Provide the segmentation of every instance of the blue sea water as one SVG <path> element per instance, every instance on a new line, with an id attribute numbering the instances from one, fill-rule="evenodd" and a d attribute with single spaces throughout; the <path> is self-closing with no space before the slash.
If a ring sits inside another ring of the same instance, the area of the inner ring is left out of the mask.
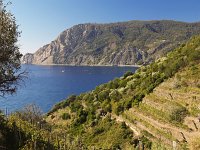
<path id="1" fill-rule="evenodd" d="M 79 66 L 50 66 L 28 65 L 23 65 L 21 69 L 25 69 L 28 73 L 28 78 L 24 80 L 24 81 L 18 89 L 17 93 L 11 96 L 7 96 L 4 98 L 0 97 L 0 109 L 3 110 L 7 109 L 10 112 L 12 112 L 20 109 L 26 105 L 31 104 L 35 104 L 39 106 L 44 113 L 50 110 L 52 107 L 54 105 L 60 101 L 65 99 L 69 96 L 73 94 L 78 94 L 89 91 L 93 89 L 97 86 L 101 84 L 105 83 L 117 77 L 122 76 L 125 72 L 130 71 L 135 72 L 136 67 L 116 67 L 118 66 L 107 67 L 97 66 L 99 67 Z"/>

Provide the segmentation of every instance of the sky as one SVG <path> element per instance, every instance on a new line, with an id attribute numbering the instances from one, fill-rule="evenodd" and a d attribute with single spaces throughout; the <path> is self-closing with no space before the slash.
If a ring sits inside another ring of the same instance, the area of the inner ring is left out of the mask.
<path id="1" fill-rule="evenodd" d="M 60 33 L 66 29 L 71 27 L 74 25 L 82 23 L 106 23 L 126 21 L 133 20 L 174 20 L 188 22 L 200 22 L 200 0 L 9 0 L 13 3 L 6 8 L 16 17 L 16 18 L 19 29 L 22 33 L 18 43 L 20 47 L 20 51 L 24 54 L 28 52 L 33 53 L 41 47 L 49 43 L 55 39 Z"/>

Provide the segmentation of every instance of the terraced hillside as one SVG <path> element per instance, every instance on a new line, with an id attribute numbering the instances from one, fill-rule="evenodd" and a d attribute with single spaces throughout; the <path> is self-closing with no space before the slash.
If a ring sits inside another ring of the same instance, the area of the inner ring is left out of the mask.
<path id="1" fill-rule="evenodd" d="M 173 141 L 180 150 L 184 146 L 185 146 L 191 149 L 195 149 L 194 146 L 195 141 L 200 137 L 200 122 L 198 118 L 200 114 L 200 87 L 199 89 L 200 81 L 200 64 L 184 68 L 173 77 L 164 82 L 160 85 L 154 89 L 153 93 L 146 95 L 139 107 L 135 107 L 128 110 L 123 113 L 121 117 L 131 121 L 131 125 L 136 127 L 136 131 L 144 134 L 151 139 L 154 140 L 160 141 L 166 144 L 167 146 L 172 148 Z"/>

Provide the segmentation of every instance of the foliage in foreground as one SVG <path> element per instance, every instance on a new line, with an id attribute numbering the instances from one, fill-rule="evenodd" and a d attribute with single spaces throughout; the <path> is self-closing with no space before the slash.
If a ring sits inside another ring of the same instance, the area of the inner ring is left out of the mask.
<path id="1" fill-rule="evenodd" d="M 20 34 L 20 33 L 17 28 L 16 21 L 14 17 L 11 13 L 6 10 L 6 8 L 3 3 L 2 0 L 0 0 L 0 68 L 0 96 L 2 96 L 5 94 L 11 94 L 15 92 L 17 88 L 17 85 L 22 78 L 24 74 L 24 73 L 20 71 L 21 66 L 20 59 L 23 55 L 19 52 L 19 48 L 17 44 L 18 38 Z"/>

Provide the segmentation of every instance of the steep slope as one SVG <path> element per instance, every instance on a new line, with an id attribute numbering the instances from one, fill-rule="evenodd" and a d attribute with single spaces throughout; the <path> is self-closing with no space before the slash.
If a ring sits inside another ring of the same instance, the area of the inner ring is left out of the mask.
<path id="1" fill-rule="evenodd" d="M 174 77 L 169 79 L 154 89 L 153 93 L 146 95 L 143 99 L 142 103 L 137 107 L 132 108 L 125 112 L 124 111 L 123 117 L 134 122 L 135 127 L 141 132 L 145 133 L 146 136 L 150 135 L 167 144 L 172 147 L 173 140 L 179 148 L 185 144 L 191 149 L 195 149 L 193 144 L 194 140 L 200 138 L 200 123 L 198 117 L 200 114 L 200 90 L 199 86 L 200 80 L 200 63 L 183 69 L 177 73 Z"/>
<path id="2" fill-rule="evenodd" d="M 122 77 L 109 82 L 109 83 L 98 86 L 93 91 L 76 96 L 71 96 L 66 100 L 56 105 L 48 114 L 46 121 L 51 124 L 57 123 L 53 130 L 54 132 L 58 132 L 65 127 L 65 132 L 79 137 L 87 148 L 91 149 L 91 142 L 94 149 L 95 148 L 112 148 L 116 143 L 112 140 L 105 147 L 104 143 L 108 143 L 109 139 L 104 137 L 111 137 L 108 129 L 106 123 L 114 121 L 126 127 L 127 129 L 128 126 L 133 133 L 133 137 L 128 136 L 125 143 L 129 143 L 127 148 L 121 143 L 120 134 L 116 134 L 119 143 L 118 147 L 125 149 L 143 146 L 147 149 L 173 149 L 173 146 L 180 150 L 189 148 L 192 149 L 198 149 L 200 145 L 199 141 L 200 135 L 199 129 L 200 125 L 197 117 L 200 113 L 200 91 L 199 87 L 200 79 L 200 36 L 198 36 L 193 38 L 188 42 L 175 49 L 166 56 L 147 66 L 140 68 L 135 74 L 127 73 Z M 94 135 L 94 129 L 98 129 L 97 134 L 92 138 L 90 134 Z M 119 127 L 114 126 L 116 133 L 120 133 Z M 109 126 L 113 133 L 113 124 Z M 102 129 L 102 120 L 105 126 Z M 99 143 L 99 139 L 103 140 Z"/>
<path id="3" fill-rule="evenodd" d="M 22 63 L 42 64 L 57 64 L 80 65 L 129 65 L 142 64 L 149 63 L 156 59 L 161 57 L 181 43 L 185 42 L 187 40 L 193 35 L 200 33 L 200 23 L 188 23 L 172 21 L 167 21 L 132 21 L 119 23 L 103 24 L 82 24 L 76 25 L 71 28 L 64 31 L 52 42 L 42 47 L 33 54 L 26 54 L 23 58 Z"/>

